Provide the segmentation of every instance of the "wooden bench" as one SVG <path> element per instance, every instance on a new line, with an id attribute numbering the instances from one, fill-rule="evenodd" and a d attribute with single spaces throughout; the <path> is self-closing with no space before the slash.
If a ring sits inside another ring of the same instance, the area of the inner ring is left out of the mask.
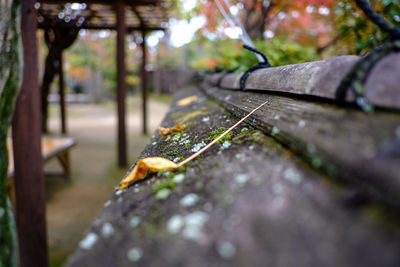
<path id="1" fill-rule="evenodd" d="M 61 176 L 68 179 L 70 178 L 71 171 L 70 170 L 70 162 L 69 149 L 76 145 L 76 143 L 74 139 L 70 137 L 42 137 L 42 154 L 44 162 L 52 159 L 53 158 L 57 158 L 62 168 L 62 173 L 44 173 L 47 175 L 54 175 Z M 13 179 L 14 175 L 14 161 L 12 144 L 12 140 L 10 137 L 7 141 L 9 155 L 8 182 L 7 180 L 9 195 L 11 200 L 14 204 L 14 183 Z"/>

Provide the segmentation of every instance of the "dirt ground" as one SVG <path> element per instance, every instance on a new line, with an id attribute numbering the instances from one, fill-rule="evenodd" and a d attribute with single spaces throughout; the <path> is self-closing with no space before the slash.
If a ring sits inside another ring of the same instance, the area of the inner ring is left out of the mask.
<path id="1" fill-rule="evenodd" d="M 87 104 L 71 104 L 67 106 L 68 121 L 67 119 L 68 136 L 74 137 L 78 144 L 72 149 L 71 156 L 72 173 L 70 181 L 59 177 L 46 177 L 46 196 L 47 220 L 50 266 L 61 266 L 66 259 L 77 247 L 78 243 L 93 220 L 110 196 L 113 190 L 128 169 L 119 169 L 116 165 L 117 146 L 116 131 L 116 109 L 113 103 L 99 105 Z M 150 133 L 146 136 L 142 135 L 141 105 L 139 97 L 132 97 L 127 100 L 127 119 L 128 165 L 132 164 L 149 141 L 151 135 L 162 120 L 169 107 L 170 97 L 151 97 L 148 106 L 149 114 L 148 129 Z M 53 136 L 60 132 L 60 124 L 58 114 L 58 105 L 51 106 L 50 130 Z M 45 164 L 45 170 L 60 170 L 58 162 L 52 161 Z"/>

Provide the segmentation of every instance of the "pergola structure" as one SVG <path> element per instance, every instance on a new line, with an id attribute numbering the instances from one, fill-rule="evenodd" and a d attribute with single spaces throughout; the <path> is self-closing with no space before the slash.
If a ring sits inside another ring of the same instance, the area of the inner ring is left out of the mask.
<path id="1" fill-rule="evenodd" d="M 167 3 L 163 0 L 79 0 L 75 2 L 60 0 L 25 0 L 21 12 L 21 33 L 24 52 L 24 61 L 23 78 L 20 92 L 16 104 L 12 130 L 15 169 L 16 221 L 18 231 L 20 266 L 47 266 L 47 248 L 45 214 L 45 193 L 44 188 L 43 165 L 40 148 L 42 130 L 45 129 L 45 118 L 41 118 L 41 98 L 42 100 L 42 111 L 46 117 L 47 112 L 46 105 L 49 86 L 54 77 L 58 75 L 61 113 L 61 128 L 63 133 L 67 132 L 65 116 L 63 65 L 62 51 L 74 42 L 80 29 L 105 30 L 117 30 L 117 91 L 118 135 L 118 165 L 126 168 L 127 162 L 125 116 L 125 97 L 126 93 L 125 74 L 125 35 L 139 30 L 142 37 L 141 87 L 142 91 L 143 133 L 147 133 L 146 98 L 147 79 L 146 74 L 146 33 L 155 30 L 164 30 L 167 26 Z M 43 80 L 39 87 L 38 74 L 36 32 L 38 28 L 45 30 L 45 37 L 49 52 L 47 57 Z"/>

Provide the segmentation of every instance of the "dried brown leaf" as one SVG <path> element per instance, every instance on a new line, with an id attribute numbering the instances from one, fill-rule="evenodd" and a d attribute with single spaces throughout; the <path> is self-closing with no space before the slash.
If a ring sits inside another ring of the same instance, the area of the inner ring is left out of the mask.
<path id="1" fill-rule="evenodd" d="M 193 95 L 195 96 L 190 96 L 179 100 L 178 102 L 177 100 L 177 106 L 182 106 L 187 105 L 198 99 L 198 96 Z"/>
<path id="2" fill-rule="evenodd" d="M 144 158 L 138 161 L 136 165 L 132 171 L 120 182 L 120 186 L 117 188 L 122 190 L 123 189 L 127 187 L 130 183 L 136 180 L 138 180 L 144 177 L 149 169 L 153 172 L 158 172 L 163 170 L 172 171 L 176 169 L 178 167 L 177 164 L 167 159 L 160 157 L 147 157 L 149 158 Z"/>
<path id="3" fill-rule="evenodd" d="M 173 127 L 171 128 L 166 128 L 159 126 L 158 128 L 158 132 L 160 136 L 165 136 L 172 133 L 173 132 L 177 132 L 182 131 L 183 127 L 183 125 L 182 124 L 178 124 Z"/>

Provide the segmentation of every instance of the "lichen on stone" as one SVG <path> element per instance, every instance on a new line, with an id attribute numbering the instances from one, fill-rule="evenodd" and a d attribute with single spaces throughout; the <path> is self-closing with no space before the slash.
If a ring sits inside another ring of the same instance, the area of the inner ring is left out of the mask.
<path id="1" fill-rule="evenodd" d="M 82 249 L 88 250 L 92 248 L 97 241 L 98 239 L 98 235 L 95 233 L 91 232 L 87 234 L 84 239 L 81 240 L 79 244 L 79 247 Z"/>

